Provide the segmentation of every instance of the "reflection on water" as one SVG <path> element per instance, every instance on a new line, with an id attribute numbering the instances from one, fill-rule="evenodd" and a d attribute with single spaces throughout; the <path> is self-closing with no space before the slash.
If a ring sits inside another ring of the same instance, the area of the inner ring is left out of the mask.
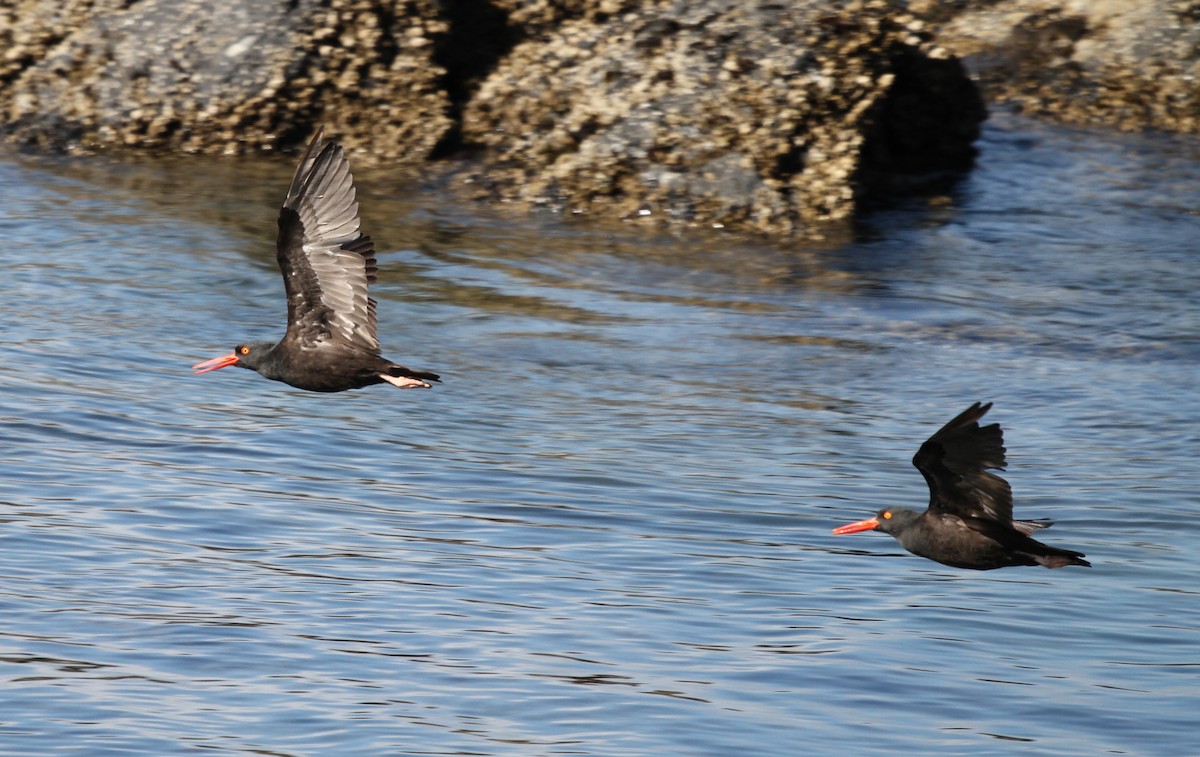
<path id="1" fill-rule="evenodd" d="M 239 340 L 279 336 L 285 310 L 273 257 L 274 218 L 290 164 L 13 159 L 0 163 L 8 328 L 0 396 L 0 753 L 163 754 L 193 751 L 286 754 L 796 754 L 796 744 L 853 744 L 860 753 L 1094 753 L 1181 754 L 1192 750 L 1196 633 L 1197 444 L 1195 266 L 1200 145 L 1187 139 L 1111 137 L 1008 120 L 987 130 L 979 170 L 938 202 L 901 204 L 816 243 L 770 243 L 722 233 L 671 234 L 548 216 L 525 218 L 457 202 L 451 192 L 365 171 L 359 177 L 365 227 L 380 247 L 380 334 L 386 354 L 442 373 L 445 384 L 420 394 L 376 388 L 329 396 L 306 394 L 241 371 L 191 377 L 188 365 Z M 991 417 L 1005 425 L 1018 514 L 1056 518 L 1050 539 L 1088 553 L 1093 570 L 961 572 L 907 555 L 886 535 L 836 538 L 828 530 L 887 504 L 921 506 L 926 487 L 908 461 L 921 439 L 975 399 L 996 401 Z"/>

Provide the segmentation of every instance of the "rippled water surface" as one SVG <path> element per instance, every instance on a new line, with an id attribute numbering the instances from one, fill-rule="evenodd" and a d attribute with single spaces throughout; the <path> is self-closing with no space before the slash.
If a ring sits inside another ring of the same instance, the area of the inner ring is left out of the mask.
<path id="1" fill-rule="evenodd" d="M 403 392 L 384 386 L 335 395 L 308 394 L 237 369 L 193 377 L 187 367 L 242 341 L 281 334 L 284 305 L 273 257 L 274 219 L 292 159 L 266 165 L 0 158 L 4 347 L 0 387 L 0 751 L 6 755 L 409 755 L 1194 754 L 1200 689 L 1199 356 L 1200 141 L 1071 131 L 1004 119 L 986 129 L 979 168 L 947 197 L 878 211 L 842 239 L 770 245 L 712 231 L 678 236 L 493 212 L 364 171 L 358 177 L 366 227 L 380 247 L 379 324 L 386 355 L 444 376 L 435 390 Z M 1095 568 L 958 571 L 906 554 L 884 534 L 832 537 L 831 528 L 890 504 L 923 507 L 928 492 L 909 460 L 926 435 L 976 399 L 997 402 L 989 418 L 1004 424 L 1018 514 L 1056 519 L 1045 541 L 1085 551 Z"/>

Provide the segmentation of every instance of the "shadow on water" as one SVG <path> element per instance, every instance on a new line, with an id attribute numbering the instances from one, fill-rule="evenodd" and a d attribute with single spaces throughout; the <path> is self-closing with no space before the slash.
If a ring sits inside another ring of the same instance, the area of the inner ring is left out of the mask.
<path id="1" fill-rule="evenodd" d="M 558 217 L 552 214 L 528 216 L 459 199 L 442 183 L 372 168 L 355 171 L 364 229 L 376 240 L 385 278 L 421 280 L 428 269 L 468 263 L 551 288 L 605 286 L 627 296 L 636 296 L 640 284 L 656 297 L 681 284 L 703 293 L 708 283 L 743 289 L 791 287 L 833 291 L 851 291 L 859 284 L 842 270 L 840 251 L 853 231 L 849 225 L 829 225 L 824 239 L 775 242 L 725 231 L 691 229 L 669 234 L 653 224 Z M 260 268 L 273 268 L 274 221 L 296 157 L 284 155 L 272 160 L 256 157 L 207 161 L 199 157 L 107 156 L 87 159 L 24 158 L 25 164 L 58 176 L 54 189 L 87 204 L 99 189 L 190 224 L 207 224 L 245 238 L 238 248 Z M 444 277 L 415 294 L 486 307 L 497 298 L 485 285 L 456 284 Z M 428 258 L 420 267 L 394 253 L 412 249 Z"/>

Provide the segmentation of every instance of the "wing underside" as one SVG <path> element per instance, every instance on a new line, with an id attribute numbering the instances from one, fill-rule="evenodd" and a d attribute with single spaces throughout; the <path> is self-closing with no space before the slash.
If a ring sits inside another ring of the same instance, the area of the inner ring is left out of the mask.
<path id="1" fill-rule="evenodd" d="M 343 148 L 336 144 L 322 145 L 322 132 L 318 130 L 300 163 L 279 216 L 277 256 L 284 279 L 288 300 L 288 336 L 303 343 L 313 343 L 333 339 L 378 354 L 375 303 L 368 295 L 369 285 L 374 282 L 377 270 L 373 242 L 359 231 L 360 223 L 353 179 Z"/>

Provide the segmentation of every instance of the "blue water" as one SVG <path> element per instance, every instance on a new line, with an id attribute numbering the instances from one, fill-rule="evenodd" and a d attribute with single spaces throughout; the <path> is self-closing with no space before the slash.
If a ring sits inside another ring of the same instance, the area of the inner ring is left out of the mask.
<path id="1" fill-rule="evenodd" d="M 824 242 L 771 244 L 705 230 L 676 235 L 490 210 L 367 171 L 359 174 L 364 219 L 380 250 L 379 329 L 387 356 L 444 377 L 430 392 L 377 387 L 335 395 L 308 394 L 237 369 L 193 377 L 187 367 L 245 340 L 278 337 L 285 311 L 273 258 L 274 217 L 291 165 L 0 158 L 0 268 L 6 305 L 0 390 L 0 747 L 2 755 L 782 755 L 815 754 L 1179 755 L 1200 753 L 1195 714 L 1200 700 L 1200 405 L 1198 401 L 1200 141 L 1060 129 L 1005 117 L 985 129 L 979 168 L 946 197 L 883 209 Z M 928 492 L 909 460 L 922 440 L 974 400 L 992 400 L 1006 435 L 1018 516 L 1055 518 L 1044 540 L 1087 553 L 1095 568 L 958 571 L 906 554 L 884 534 L 832 537 L 830 529 L 889 504 L 922 507 Z"/>

